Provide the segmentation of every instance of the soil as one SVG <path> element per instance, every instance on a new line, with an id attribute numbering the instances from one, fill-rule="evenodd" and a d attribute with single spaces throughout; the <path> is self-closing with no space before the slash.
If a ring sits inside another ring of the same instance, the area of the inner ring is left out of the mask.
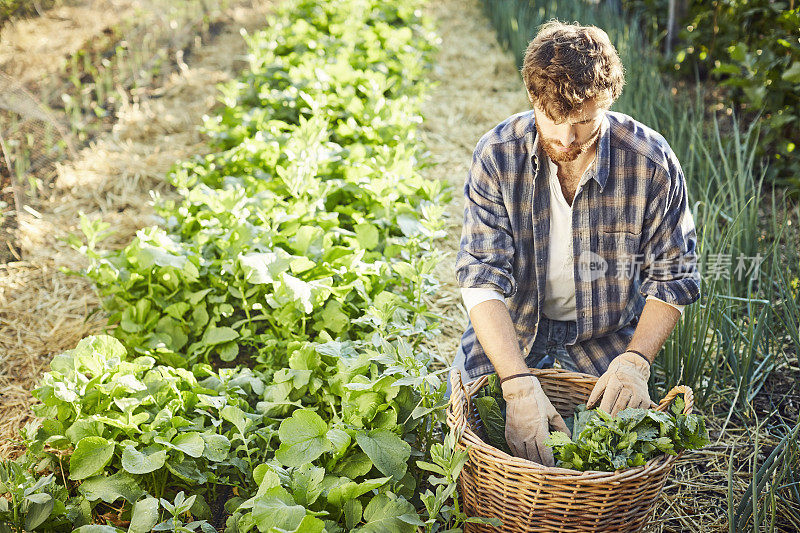
<path id="1" fill-rule="evenodd" d="M 769 427 L 791 426 L 797 423 L 800 418 L 800 371 L 786 368 L 781 370 L 772 372 L 768 377 L 762 389 L 755 397 L 753 401 L 753 407 L 760 422 Z"/>
<path id="2" fill-rule="evenodd" d="M 13 194 L 1 193 L 0 200 L 8 206 L 7 211 L 3 213 L 2 219 L 0 219 L 0 265 L 15 260 L 20 260 L 19 252 L 14 245 L 14 231 L 16 230 L 15 217 L 13 213 Z M 3 191 L 10 187 L 8 180 L 5 176 L 0 176 L 0 191 Z"/>

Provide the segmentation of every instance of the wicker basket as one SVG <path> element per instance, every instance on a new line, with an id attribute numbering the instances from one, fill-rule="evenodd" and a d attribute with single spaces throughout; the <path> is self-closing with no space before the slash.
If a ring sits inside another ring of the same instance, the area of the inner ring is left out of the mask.
<path id="1" fill-rule="evenodd" d="M 482 440 L 483 431 L 477 409 L 473 408 L 471 398 L 487 383 L 488 375 L 466 385 L 462 384 L 460 372 L 453 370 L 451 376 L 452 392 L 446 420 L 451 430 L 459 428 L 463 431 L 457 447 L 469 449 L 469 457 L 459 477 L 458 485 L 464 511 L 468 516 L 495 517 L 503 521 L 503 526 L 499 528 L 483 524 L 465 524 L 465 532 L 554 532 L 601 531 L 634 532 L 642 529 L 673 465 L 678 456 L 664 454 L 650 460 L 644 465 L 611 472 L 587 471 L 550 467 L 509 455 Z M 529 369 L 538 377 L 545 393 L 561 416 L 572 416 L 575 406 L 586 402 L 598 378 L 591 375 L 556 369 Z M 693 394 L 689 387 L 679 386 L 671 390 L 655 409 L 665 411 L 677 394 L 683 393 L 686 404 L 684 413 L 692 412 Z"/>

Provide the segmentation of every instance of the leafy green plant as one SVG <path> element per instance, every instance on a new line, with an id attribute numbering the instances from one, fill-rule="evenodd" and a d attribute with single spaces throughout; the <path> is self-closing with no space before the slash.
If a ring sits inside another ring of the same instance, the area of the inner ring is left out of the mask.
<path id="1" fill-rule="evenodd" d="M 701 448 L 710 443 L 703 416 L 693 414 L 683 414 L 684 400 L 678 396 L 669 408 L 672 413 L 646 409 L 627 408 L 621 411 L 613 418 L 601 409 L 586 410 L 585 405 L 576 407 L 572 439 L 563 432 L 552 432 L 545 442 L 553 448 L 557 466 L 582 471 L 590 470 L 611 471 L 642 465 L 651 459 L 663 453 L 675 455 L 684 450 Z"/>
<path id="2" fill-rule="evenodd" d="M 473 397 L 473 402 L 477 409 L 483 426 L 483 431 L 488 443 L 510 455 L 511 451 L 505 439 L 505 401 L 503 397 L 502 390 L 497 374 L 492 374 L 487 379 L 487 384 Z"/>
<path id="3" fill-rule="evenodd" d="M 430 475 L 428 479 L 431 488 L 436 488 L 434 493 L 429 487 L 421 497 L 430 518 L 423 523 L 417 524 L 425 527 L 426 533 L 436 533 L 440 531 L 462 532 L 460 526 L 465 523 L 477 523 L 488 524 L 498 527 L 502 526 L 502 521 L 496 518 L 474 517 L 467 516 L 460 508 L 458 496 L 456 490 L 458 477 L 468 459 L 468 449 L 458 449 L 456 444 L 460 439 L 460 431 L 451 431 L 444 436 L 443 442 L 434 444 L 431 450 L 431 462 L 417 461 L 417 465 L 420 469 L 429 471 L 440 476 Z"/>
<path id="4" fill-rule="evenodd" d="M 790 186 L 790 192 L 796 196 L 798 183 L 791 166 L 792 157 L 800 130 L 800 100 L 796 97 L 800 78 L 800 43 L 797 32 L 800 22 L 800 10 L 795 2 L 772 2 L 768 0 L 719 0 L 712 2 L 691 1 L 685 4 L 688 9 L 676 22 L 677 44 L 669 55 L 659 56 L 658 63 L 662 72 L 690 82 L 712 80 L 722 89 L 715 98 L 714 107 L 728 108 L 727 114 L 743 112 L 747 119 L 759 123 L 762 133 L 757 149 L 759 157 L 767 160 L 769 167 L 768 176 Z M 665 24 L 668 19 L 668 2 L 661 0 L 621 0 L 631 17 L 648 30 L 648 43 L 655 49 L 660 48 L 666 34 Z"/>
<path id="5" fill-rule="evenodd" d="M 413 5 L 343 0 L 324 3 L 301 1 L 279 9 L 266 29 L 247 37 L 251 50 L 249 71 L 221 89 L 224 107 L 204 127 L 219 152 L 177 165 L 169 178 L 180 194 L 178 201 L 159 201 L 162 226 L 143 229 L 128 247 L 108 254 L 98 248 L 108 228 L 97 222 L 82 221 L 85 243 L 73 238 L 71 242 L 93 261 L 86 274 L 96 283 L 118 339 L 131 351 L 173 372 L 242 362 L 255 366 L 265 382 L 260 401 L 237 417 L 223 418 L 233 463 L 241 473 L 236 495 L 225 504 L 230 529 L 324 527 L 331 532 L 345 524 L 366 528 L 383 520 L 400 520 L 397 527 L 413 529 L 421 507 L 417 487 L 424 480 L 412 461 L 430 454 L 444 406 L 442 372 L 429 370 L 430 355 L 419 348 L 423 339 L 436 333 L 436 316 L 428 310 L 424 299 L 439 286 L 432 273 L 439 258 L 431 243 L 443 235 L 442 212 L 449 194 L 439 182 L 423 179 L 414 163 L 425 159 L 414 134 L 425 72 L 433 50 L 429 30 Z M 149 461 L 156 452 L 170 474 L 174 468 L 173 448 L 135 436 L 135 451 Z M 290 479 L 321 474 L 324 490 L 313 499 Z M 284 516 L 259 511 L 278 502 L 304 508 Z M 177 490 L 172 476 L 145 490 L 158 498 L 164 486 Z M 208 480 L 232 486 L 234 480 Z M 183 479 L 187 488 L 201 481 Z"/>
<path id="6" fill-rule="evenodd" d="M 219 485 L 247 485 L 250 472 L 247 461 L 257 461 L 264 457 L 263 447 L 274 437 L 268 427 L 252 428 L 247 437 L 242 436 L 244 424 L 254 426 L 262 417 L 254 406 L 265 387 L 264 379 L 248 369 L 213 371 L 209 366 L 197 366 L 193 372 L 156 365 L 153 358 L 145 356 L 130 359 L 120 341 L 108 336 L 84 338 L 74 350 L 54 357 L 51 368 L 33 394 L 42 402 L 33 409 L 42 420 L 41 425 L 27 428 L 28 456 L 44 458 L 39 466 L 57 471 L 66 470 L 69 480 L 80 483 L 76 492 L 89 508 L 108 506 L 121 499 L 129 511 L 145 494 L 160 498 L 182 486 L 204 487 L 193 499 L 195 516 L 208 516 L 210 511 L 207 501 L 214 499 Z"/>
<path id="7" fill-rule="evenodd" d="M 199 530 L 205 533 L 216 533 L 216 529 L 204 520 L 194 520 L 187 523 L 183 522 L 181 517 L 189 514 L 195 502 L 196 495 L 186 497 L 182 490 L 175 497 L 174 502 L 170 502 L 162 498 L 159 500 L 161 505 L 171 516 L 166 520 L 152 526 L 152 531 L 171 531 L 174 533 L 191 533 Z M 152 509 L 152 503 L 148 500 L 143 500 L 147 502 L 146 509 Z M 143 514 L 148 513 L 148 511 L 144 511 Z"/>
<path id="8" fill-rule="evenodd" d="M 414 351 L 402 340 L 390 343 L 376 335 L 370 345 L 359 346 L 353 343 L 330 342 L 316 347 L 316 354 L 293 358 L 290 372 L 276 374 L 276 382 L 265 390 L 266 405 L 279 406 L 295 399 L 301 408 L 295 409 L 281 421 L 278 433 L 280 443 L 271 462 L 258 466 L 253 475 L 260 485 L 254 496 L 231 504 L 235 514 L 228 520 L 228 527 L 240 531 L 277 526 L 289 530 L 323 524 L 327 531 L 339 531 L 341 527 L 369 530 L 380 522 L 394 523 L 397 530 L 412 531 L 419 519 L 415 505 L 419 474 L 411 469 L 414 457 L 425 456 L 431 442 L 432 416 L 443 408 L 444 385 L 423 363 L 429 357 Z M 297 509 L 287 516 L 259 512 L 261 506 L 273 507 L 278 501 Z M 316 393 L 311 392 L 306 385 L 318 371 L 322 378 Z M 430 383 L 429 388 L 414 386 L 422 381 Z M 305 368 L 314 373 L 307 382 Z M 325 400 L 316 399 L 316 394 L 324 394 Z"/>
<path id="9" fill-rule="evenodd" d="M 0 532 L 6 533 L 28 531 L 64 532 L 71 531 L 74 523 L 79 523 L 85 519 L 79 506 L 75 505 L 75 501 L 68 499 L 67 489 L 56 482 L 55 475 L 37 476 L 30 470 L 32 466 L 29 461 L 2 461 L 0 465 Z"/>
<path id="10" fill-rule="evenodd" d="M 437 332 L 437 319 L 424 302 L 439 286 L 432 272 L 439 259 L 433 243 L 444 234 L 443 212 L 449 193 L 440 182 L 424 179 L 419 171 L 426 158 L 416 136 L 421 96 L 435 40 L 415 3 L 343 0 L 322 3 L 304 0 L 281 5 L 265 30 L 248 37 L 250 69 L 221 89 L 223 106 L 205 125 L 217 152 L 176 165 L 168 179 L 179 193 L 176 200 L 158 200 L 161 225 L 143 229 L 122 251 L 101 251 L 108 225 L 82 218 L 83 239 L 70 239 L 92 262 L 87 272 L 104 301 L 114 336 L 86 338 L 75 350 L 57 357 L 36 394 L 41 425 L 28 431 L 30 457 L 42 458 L 41 468 L 66 471 L 70 493 L 92 512 L 93 527 L 111 531 L 126 520 L 144 530 L 160 523 L 166 528 L 203 528 L 203 519 L 232 532 L 279 529 L 289 531 L 413 531 L 421 524 L 439 521 L 428 512 L 453 513 L 444 498 L 429 511 L 421 499 L 430 482 L 415 462 L 431 458 L 441 428 L 445 386 L 422 343 Z"/>
<path id="11" fill-rule="evenodd" d="M 427 30 L 416 11 L 374 1 L 355 8 L 349 0 L 331 3 L 297 2 L 274 18 L 268 28 L 248 38 L 252 52 L 250 70 L 222 89 L 224 108 L 207 122 L 206 131 L 221 151 L 177 165 L 170 178 L 182 198 L 157 205 L 165 224 L 142 230 L 126 249 L 108 254 L 95 250 L 102 234 L 91 223 L 81 225 L 88 242 L 71 241 L 93 261 L 86 274 L 96 283 L 118 337 L 128 346 L 173 366 L 187 367 L 198 361 L 227 363 L 252 360 L 267 368 L 286 364 L 274 356 L 291 341 L 330 338 L 353 340 L 385 331 L 389 321 L 403 322 L 406 335 L 435 333 L 434 319 L 423 300 L 439 286 L 431 274 L 439 258 L 430 243 L 443 235 L 442 206 L 450 195 L 439 182 L 423 179 L 412 163 L 425 158 L 413 134 L 418 119 L 419 95 L 427 84 L 421 81 L 432 49 Z M 383 43 L 409 44 L 387 54 Z M 364 310 L 378 310 L 363 317 Z"/>
<path id="12" fill-rule="evenodd" d="M 784 3 L 766 1 L 718 0 L 712 9 L 701 3 L 694 2 L 678 36 L 682 44 L 668 61 L 674 61 L 675 73 L 687 72 L 692 75 L 694 67 L 709 73 L 722 87 L 726 87 L 735 107 L 744 103 L 754 117 L 763 127 L 758 153 L 759 157 L 769 157 L 770 176 L 792 186 L 796 194 L 798 183 L 791 167 L 792 152 L 797 149 L 796 140 L 800 131 L 800 100 L 797 95 L 800 84 L 800 43 L 797 39 L 797 29 L 800 25 L 800 7 L 792 9 Z"/>
<path id="13" fill-rule="evenodd" d="M 191 371 L 158 365 L 148 356 L 130 358 L 121 343 L 110 336 L 87 337 L 72 351 L 56 356 L 35 395 L 43 402 L 35 408 L 42 425 L 28 428 L 30 458 L 39 461 L 39 467 L 62 471 L 71 482 L 70 490 L 82 507 L 98 516 L 112 505 L 134 524 L 151 518 L 153 501 L 178 492 L 182 487 L 195 493 L 188 500 L 166 508 L 174 516 L 170 524 L 176 528 L 191 527 L 177 521 L 187 504 L 191 509 L 193 527 L 203 527 L 202 520 L 212 518 L 210 506 L 227 486 L 236 486 L 239 496 L 225 502 L 230 524 L 239 531 L 265 526 L 275 515 L 256 512 L 263 498 L 293 499 L 332 532 L 348 521 L 365 526 L 385 520 L 398 520 L 410 528 L 419 520 L 413 503 L 421 473 L 411 471 L 412 457 L 427 457 L 434 438 L 432 417 L 443 408 L 444 383 L 423 363 L 430 358 L 401 340 L 392 344 L 376 335 L 369 346 L 334 341 L 319 345 L 296 343 L 288 367 L 273 372 L 271 381 L 247 368 L 213 370 L 206 365 L 196 365 Z M 290 526 L 294 517 L 271 525 Z M 271 486 L 263 485 L 268 467 Z"/>

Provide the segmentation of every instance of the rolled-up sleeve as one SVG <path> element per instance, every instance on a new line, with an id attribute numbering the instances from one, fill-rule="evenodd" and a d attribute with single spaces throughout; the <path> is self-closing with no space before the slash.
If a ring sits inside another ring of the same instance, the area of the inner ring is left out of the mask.
<path id="1" fill-rule="evenodd" d="M 517 288 L 513 273 L 514 243 L 509 217 L 502 194 L 500 180 L 501 176 L 491 155 L 491 147 L 481 140 L 473 154 L 472 162 L 464 186 L 464 221 L 459 250 L 456 260 L 456 277 L 460 288 L 488 288 L 496 290 L 506 297 L 512 296 Z"/>
<path id="2" fill-rule="evenodd" d="M 669 171 L 661 167 L 656 168 L 651 184 L 642 239 L 642 283 L 640 287 L 641 294 L 646 296 L 650 295 L 670 304 L 687 305 L 699 300 L 700 295 L 700 274 L 697 268 L 697 238 L 694 221 L 689 205 L 685 177 L 675 155 L 670 158 Z"/>

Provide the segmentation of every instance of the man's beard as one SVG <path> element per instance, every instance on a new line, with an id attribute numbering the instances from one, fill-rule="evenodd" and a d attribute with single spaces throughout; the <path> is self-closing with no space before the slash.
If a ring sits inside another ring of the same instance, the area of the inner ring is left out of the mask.
<path id="1" fill-rule="evenodd" d="M 594 143 L 599 136 L 601 127 L 600 125 L 590 138 L 582 144 L 575 146 L 571 146 L 570 150 L 565 152 L 554 147 L 552 141 L 546 139 L 539 128 L 538 122 L 535 123 L 539 139 L 539 145 L 544 149 L 546 153 L 553 162 L 570 162 L 574 161 L 584 154 Z"/>

